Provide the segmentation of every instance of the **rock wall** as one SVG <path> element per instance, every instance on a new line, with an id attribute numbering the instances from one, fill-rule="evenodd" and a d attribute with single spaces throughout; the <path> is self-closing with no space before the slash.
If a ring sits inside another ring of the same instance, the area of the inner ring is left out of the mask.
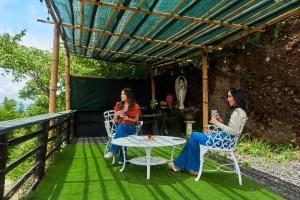
<path id="1" fill-rule="evenodd" d="M 247 90 L 248 107 L 247 111 L 249 116 L 247 127 L 253 135 L 266 139 L 272 143 L 295 142 L 299 144 L 300 140 L 296 141 L 300 133 L 300 15 L 292 17 L 280 25 L 279 32 L 274 31 L 275 26 L 270 27 L 266 32 L 261 35 L 258 43 L 246 44 L 239 42 L 226 52 L 226 49 L 221 53 L 211 55 L 209 62 L 209 95 L 210 109 L 217 109 L 226 114 L 228 108 L 223 104 L 227 89 L 233 86 L 241 86 Z"/>

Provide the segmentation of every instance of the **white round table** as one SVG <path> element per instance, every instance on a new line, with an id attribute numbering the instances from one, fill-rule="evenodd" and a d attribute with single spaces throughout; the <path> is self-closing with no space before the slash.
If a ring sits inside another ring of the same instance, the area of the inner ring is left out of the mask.
<path id="1" fill-rule="evenodd" d="M 168 159 L 160 157 L 157 157 L 151 156 L 151 152 L 152 148 L 159 147 L 166 147 L 170 146 L 173 147 L 170 160 L 173 165 L 173 157 L 174 151 L 177 145 L 185 144 L 186 140 L 185 139 L 177 137 L 165 136 L 160 136 L 156 135 L 154 136 L 154 140 L 148 140 L 148 136 L 139 136 L 133 135 L 135 136 L 131 136 L 114 139 L 111 143 L 122 147 L 123 151 L 124 161 L 123 165 L 119 172 L 123 172 L 125 168 L 126 164 L 125 147 L 130 147 L 145 148 L 146 154 L 146 156 L 142 157 L 137 157 L 127 161 L 133 164 L 147 166 L 147 179 L 150 179 L 150 169 L 151 165 L 156 165 L 163 164 L 169 161 Z"/>

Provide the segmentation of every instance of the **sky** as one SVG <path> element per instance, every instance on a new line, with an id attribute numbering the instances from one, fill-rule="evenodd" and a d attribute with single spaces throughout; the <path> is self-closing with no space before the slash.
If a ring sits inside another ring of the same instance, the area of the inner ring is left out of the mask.
<path id="1" fill-rule="evenodd" d="M 28 46 L 37 48 L 45 50 L 52 50 L 53 33 L 53 29 L 52 25 L 37 22 L 37 19 L 47 19 L 48 13 L 46 7 L 45 2 L 41 3 L 40 0 L 0 0 L 0 34 L 7 33 L 14 34 L 18 33 L 22 30 L 26 29 L 26 34 L 23 38 L 21 44 Z M 12 98 L 27 105 L 31 102 L 29 101 L 25 101 L 19 98 L 18 91 L 25 85 L 26 79 L 21 82 L 17 83 L 12 83 L 12 76 L 8 75 L 4 77 L 0 75 L 0 102 L 2 102 L 5 97 Z M 4 71 L 0 68 L 0 74 Z"/>

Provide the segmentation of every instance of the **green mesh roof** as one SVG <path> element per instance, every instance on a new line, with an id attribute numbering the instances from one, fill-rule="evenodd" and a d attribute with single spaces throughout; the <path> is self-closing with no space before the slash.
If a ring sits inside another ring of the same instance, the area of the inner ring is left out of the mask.
<path id="1" fill-rule="evenodd" d="M 156 65 L 186 58 L 190 56 L 200 55 L 201 49 L 215 50 L 224 45 L 254 32 L 261 31 L 267 26 L 282 20 L 300 11 L 300 0 L 189 0 L 80 0 L 48 0 L 47 2 L 52 5 L 50 9 L 55 15 L 60 24 L 61 31 L 67 47 L 67 51 L 72 54 L 104 60 L 128 63 L 137 63 L 151 65 Z"/>

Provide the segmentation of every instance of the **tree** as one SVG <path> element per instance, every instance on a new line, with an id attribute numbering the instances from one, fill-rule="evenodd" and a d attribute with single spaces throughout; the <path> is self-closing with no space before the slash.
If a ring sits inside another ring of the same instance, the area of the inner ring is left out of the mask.
<path id="1" fill-rule="evenodd" d="M 29 106 L 28 111 L 29 116 L 48 112 L 49 93 L 50 67 L 52 63 L 52 54 L 51 52 L 24 46 L 19 44 L 26 32 L 25 30 L 13 36 L 7 33 L 0 35 L 0 67 L 4 68 L 6 73 L 12 73 L 14 77 L 14 81 L 20 81 L 26 77 L 30 79 L 25 86 L 20 92 L 20 97 L 24 99 L 30 99 L 34 101 L 33 105 Z M 139 78 L 146 77 L 148 73 L 146 66 L 136 66 L 112 63 L 92 59 L 82 58 L 74 56 L 71 56 L 71 74 L 76 75 L 80 75 L 97 76 L 114 78 L 118 77 L 129 78 Z M 65 88 L 65 82 L 64 49 L 60 48 L 59 64 L 58 69 L 58 75 L 57 110 L 59 111 L 64 110 L 65 102 L 64 94 Z"/>
<path id="2" fill-rule="evenodd" d="M 22 116 L 23 112 L 22 108 L 18 108 L 17 106 L 18 106 L 16 101 L 12 99 L 8 99 L 6 96 L 1 104 L 0 109 L 0 121 L 3 121 L 17 118 Z"/>

